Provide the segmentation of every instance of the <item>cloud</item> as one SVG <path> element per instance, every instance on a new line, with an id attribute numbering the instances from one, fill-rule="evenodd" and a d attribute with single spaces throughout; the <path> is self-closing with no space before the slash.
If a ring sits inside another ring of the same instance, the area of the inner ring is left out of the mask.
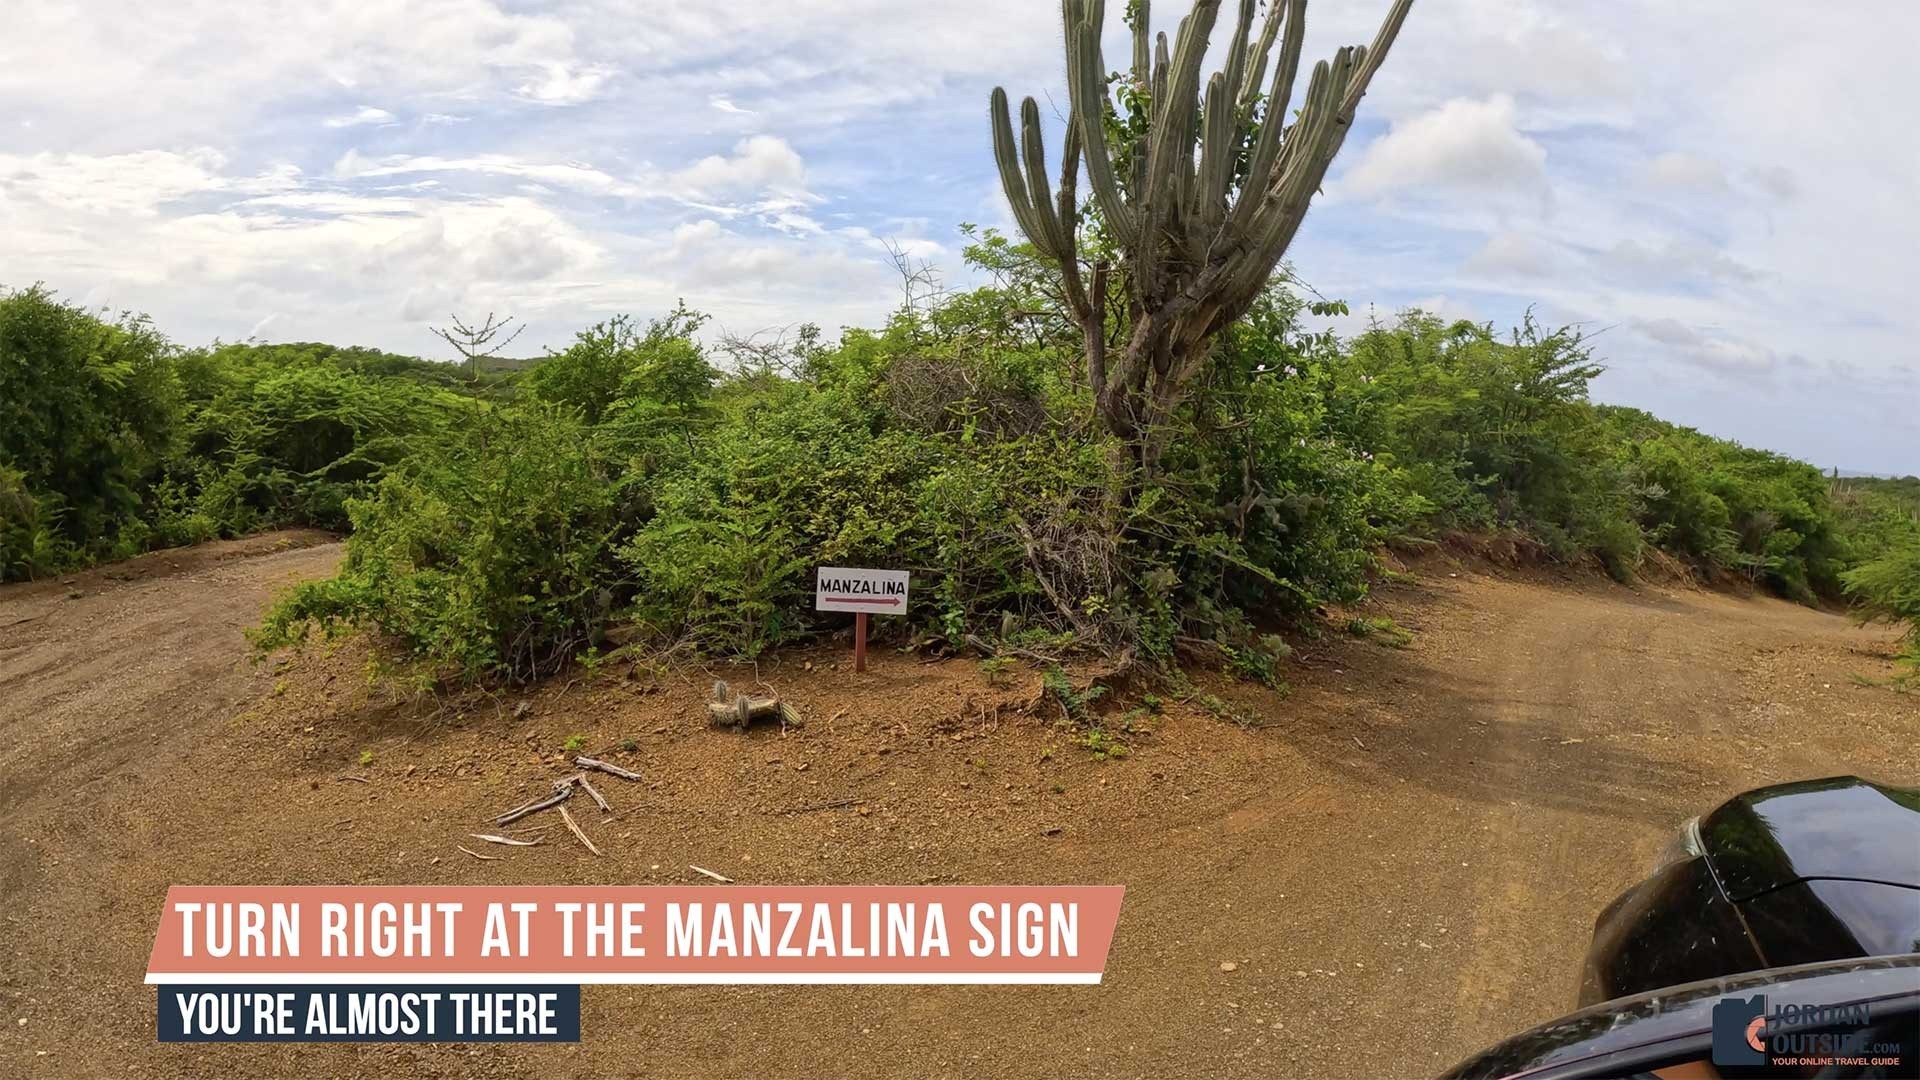
<path id="1" fill-rule="evenodd" d="M 1562 261 L 1553 247 L 1536 236 L 1515 231 L 1501 231 L 1488 237 L 1482 247 L 1466 260 L 1462 267 L 1469 272 L 1498 277 L 1527 279 L 1553 276 L 1558 270 Z"/>
<path id="2" fill-rule="evenodd" d="M 1721 334 L 1713 334 L 1670 317 L 1651 319 L 1635 319 L 1628 324 L 1645 339 L 1665 347 L 1667 354 L 1680 361 L 1726 375 L 1757 376 L 1771 373 L 1779 360 L 1773 350 Z"/>
<path id="3" fill-rule="evenodd" d="M 1657 188 L 1688 190 L 1712 193 L 1724 192 L 1728 187 L 1725 173 L 1716 163 L 1697 155 L 1681 151 L 1668 151 L 1657 156 L 1645 165 L 1642 174 L 1646 181 Z"/>
<path id="4" fill-rule="evenodd" d="M 1361 195 L 1377 195 L 1411 189 L 1426 191 L 1436 188 L 1496 190 L 1540 189 L 1546 178 L 1547 149 L 1517 130 L 1515 104 L 1511 96 L 1497 95 L 1483 101 L 1456 99 L 1406 120 L 1395 122 L 1386 134 L 1368 145 L 1340 180 L 1343 188 Z"/>
<path id="5" fill-rule="evenodd" d="M 1718 247 L 1696 240 L 1670 238 L 1657 244 L 1650 244 L 1631 239 L 1623 239 L 1601 254 L 1600 261 L 1618 275 L 1643 281 L 1650 279 L 1691 287 L 1728 283 L 1738 284 L 1755 282 L 1763 277 L 1761 272 L 1736 260 Z"/>
<path id="6" fill-rule="evenodd" d="M 677 189 L 696 196 L 759 191 L 803 192 L 806 176 L 803 160 L 785 140 L 772 135 L 755 135 L 738 142 L 729 156 L 711 155 L 672 175 L 671 182 Z"/>
<path id="7" fill-rule="evenodd" d="M 612 68 L 600 65 L 579 66 L 558 62 L 549 62 L 541 65 L 539 76 L 519 85 L 515 90 L 520 96 L 542 104 L 558 106 L 577 105 L 591 100 L 598 95 L 612 75 Z"/>
<path id="8" fill-rule="evenodd" d="M 0 190 L 10 202 L 92 214 L 125 214 L 143 217 L 156 216 L 165 205 L 205 192 L 264 192 L 284 190 L 298 183 L 298 171 L 281 168 L 243 177 L 225 174 L 226 157 L 214 149 L 203 147 L 180 152 L 149 150 L 110 155 L 55 154 L 44 152 L 28 156 L 0 154 Z"/>
<path id="9" fill-rule="evenodd" d="M 398 122 L 393 114 L 384 109 L 370 106 L 363 106 L 353 113 L 330 117 L 323 122 L 327 128 L 342 128 L 369 125 L 388 126 Z"/>

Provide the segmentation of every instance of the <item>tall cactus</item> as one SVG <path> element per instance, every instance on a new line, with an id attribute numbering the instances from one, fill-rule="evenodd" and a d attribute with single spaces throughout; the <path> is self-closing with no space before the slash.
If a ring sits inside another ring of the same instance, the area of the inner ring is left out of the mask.
<path id="1" fill-rule="evenodd" d="M 1241 0 L 1223 67 L 1203 80 L 1202 69 L 1223 0 L 1195 0 L 1170 46 L 1165 33 L 1149 38 L 1149 0 L 1129 5 L 1133 39 L 1128 91 L 1147 102 L 1145 130 L 1131 132 L 1114 104 L 1101 45 L 1106 0 L 1062 0 L 1070 110 L 1057 188 L 1050 190 L 1038 105 L 1031 96 L 1023 101 L 1017 138 L 1004 88 L 991 96 L 993 143 L 1002 184 L 1020 229 L 1043 256 L 1059 266 L 1069 306 L 1086 335 L 1087 369 L 1098 412 L 1111 431 L 1136 443 L 1143 463 L 1152 466 L 1165 437 L 1164 424 L 1205 364 L 1215 335 L 1248 310 L 1285 254 L 1348 131 L 1367 85 L 1384 60 L 1413 2 L 1396 0 L 1371 45 L 1345 47 L 1313 67 L 1299 111 L 1287 125 L 1304 37 L 1306 0 L 1272 0 L 1256 37 L 1257 0 Z M 1091 199 L 1119 265 L 1095 257 L 1083 274 L 1082 215 L 1076 189 L 1083 158 Z M 1116 274 L 1126 300 L 1125 313 L 1109 311 L 1108 283 Z"/>

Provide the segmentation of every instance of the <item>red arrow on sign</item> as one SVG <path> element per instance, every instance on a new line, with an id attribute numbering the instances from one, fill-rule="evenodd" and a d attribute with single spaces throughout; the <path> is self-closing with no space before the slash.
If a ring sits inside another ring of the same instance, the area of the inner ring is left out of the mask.
<path id="1" fill-rule="evenodd" d="M 843 596 L 828 594 L 821 598 L 829 602 L 840 603 L 871 604 L 889 606 L 898 606 L 901 602 L 899 598 L 878 598 Z"/>

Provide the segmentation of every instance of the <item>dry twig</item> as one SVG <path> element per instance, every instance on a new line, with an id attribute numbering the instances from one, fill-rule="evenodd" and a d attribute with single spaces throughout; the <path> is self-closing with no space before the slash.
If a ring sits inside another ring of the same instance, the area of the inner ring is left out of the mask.
<path id="1" fill-rule="evenodd" d="M 504 826 L 514 821 L 544 809 L 559 805 L 571 797 L 573 788 L 571 780 L 554 784 L 554 794 L 544 799 L 535 800 L 502 814 L 496 818 L 496 824 Z"/>
<path id="2" fill-rule="evenodd" d="M 601 771 L 619 778 L 631 781 L 642 781 L 642 776 L 636 772 L 598 759 L 584 756 L 576 756 L 573 764 L 582 769 L 588 769 Z"/>
<path id="3" fill-rule="evenodd" d="M 582 830 L 564 805 L 559 805 L 558 808 L 565 824 L 578 840 L 595 856 L 601 856 L 602 853 Z"/>
<path id="4" fill-rule="evenodd" d="M 574 779 L 578 782 L 579 786 L 585 791 L 603 813 L 613 813 L 612 808 L 605 798 L 587 781 L 584 775 L 577 775 Z"/>

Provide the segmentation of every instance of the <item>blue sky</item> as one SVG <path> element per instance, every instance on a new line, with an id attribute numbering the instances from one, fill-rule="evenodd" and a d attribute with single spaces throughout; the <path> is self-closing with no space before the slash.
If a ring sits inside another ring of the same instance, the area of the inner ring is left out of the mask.
<path id="1" fill-rule="evenodd" d="M 742 334 L 799 323 L 875 324 L 899 296 L 885 246 L 896 242 L 964 285 L 957 223 L 1009 224 L 988 150 L 984 103 L 992 86 L 1062 102 L 1056 7 L 1041 0 L 620 3 L 609 0 L 316 0 L 251 3 L 12 0 L 0 61 L 0 284 L 45 282 L 72 299 L 148 312 L 178 341 L 323 339 L 439 356 L 428 328 L 455 312 L 511 311 L 527 321 L 526 349 L 563 345 L 576 329 L 614 313 L 658 314 L 681 296 Z M 1304 280 L 1355 307 L 1343 329 L 1409 305 L 1506 325 L 1525 312 L 1587 327 L 1609 368 L 1595 392 L 1707 430 L 1849 470 L 1920 472 L 1920 319 L 1909 296 L 1920 273 L 1920 73 L 1900 49 L 1920 38 L 1920 4 L 1855 0 L 1819 12 L 1786 2 L 1420 0 L 1289 259 Z M 1369 39 L 1387 0 L 1313 0 L 1307 53 Z M 1155 21 L 1171 23 L 1186 7 L 1161 0 Z"/>

